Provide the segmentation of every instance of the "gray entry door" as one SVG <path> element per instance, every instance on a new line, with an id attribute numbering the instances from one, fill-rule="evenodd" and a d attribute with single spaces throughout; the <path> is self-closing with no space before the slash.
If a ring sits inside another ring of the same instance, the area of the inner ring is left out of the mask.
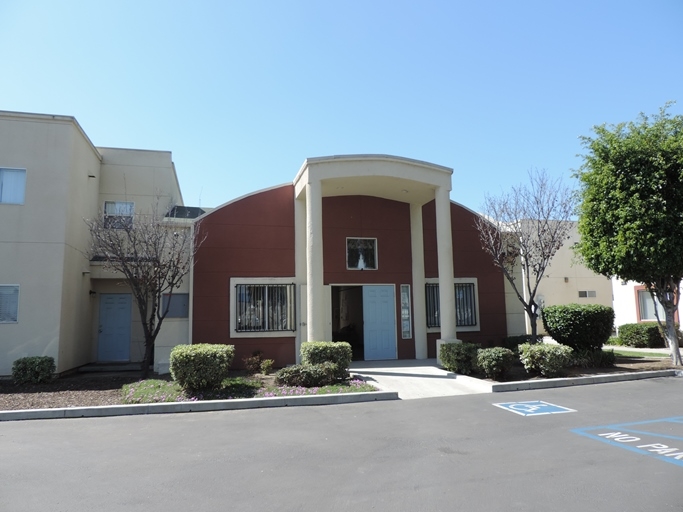
<path id="1" fill-rule="evenodd" d="M 363 287 L 363 312 L 364 334 L 364 360 L 374 360 L 397 359 L 396 319 L 395 314 L 395 297 L 394 286 L 388 285 L 368 285 Z"/>
<path id="2" fill-rule="evenodd" d="M 100 294 L 100 302 L 98 348 L 98 361 L 130 361 L 131 324 L 131 314 L 132 296 L 128 294 Z"/>

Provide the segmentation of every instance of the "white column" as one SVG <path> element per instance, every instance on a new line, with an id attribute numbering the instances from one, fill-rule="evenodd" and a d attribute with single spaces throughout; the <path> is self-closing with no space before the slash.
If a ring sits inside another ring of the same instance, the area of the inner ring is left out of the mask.
<path id="1" fill-rule="evenodd" d="M 306 183 L 306 251 L 307 285 L 307 340 L 312 341 L 324 341 L 325 332 L 324 327 L 325 322 L 323 280 L 323 240 L 322 217 L 322 193 L 320 181 Z"/>
<path id="2" fill-rule="evenodd" d="M 448 342 L 456 341 L 456 328 L 453 255 L 449 190 L 443 187 L 438 187 L 435 195 L 437 242 L 439 285 L 441 340 Z"/>
<path id="3" fill-rule="evenodd" d="M 427 347 L 426 309 L 425 286 L 424 259 L 424 246 L 422 212 L 422 206 L 417 204 L 410 204 L 411 245 L 412 267 L 413 332 L 415 347 L 415 355 L 416 359 L 426 359 L 428 354 Z"/>
<path id="4" fill-rule="evenodd" d="M 307 331 L 306 320 L 307 311 L 301 310 L 301 305 L 306 305 L 306 299 L 298 294 L 306 293 L 307 264 L 306 239 L 306 203 L 304 199 L 295 199 L 295 281 L 297 285 L 297 296 L 299 300 L 297 304 L 297 334 L 295 340 L 295 360 L 298 365 L 301 360 L 300 349 L 302 340 L 306 340 Z M 303 333 L 306 328 L 306 334 Z"/>

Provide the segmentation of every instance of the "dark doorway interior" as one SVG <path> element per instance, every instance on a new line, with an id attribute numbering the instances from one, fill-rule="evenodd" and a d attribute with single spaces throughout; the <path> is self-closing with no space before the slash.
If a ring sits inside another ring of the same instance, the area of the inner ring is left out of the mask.
<path id="1" fill-rule="evenodd" d="M 362 286 L 332 286 L 332 323 L 333 341 L 346 341 L 351 345 L 353 353 L 353 360 L 364 360 L 363 321 L 363 290 Z"/>

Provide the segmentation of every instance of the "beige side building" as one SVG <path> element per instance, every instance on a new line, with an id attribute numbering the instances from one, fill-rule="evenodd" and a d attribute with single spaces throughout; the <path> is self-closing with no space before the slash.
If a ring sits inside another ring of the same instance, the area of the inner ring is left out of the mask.
<path id="1" fill-rule="evenodd" d="M 45 355 L 53 357 L 60 373 L 94 362 L 137 362 L 142 360 L 144 343 L 140 319 L 129 289 L 118 276 L 104 272 L 99 263 L 88 261 L 87 253 L 91 237 L 85 221 L 103 215 L 119 218 L 149 211 L 157 201 L 161 206 L 184 205 L 170 152 L 95 147 L 74 117 L 0 111 L 0 375 L 10 375 L 13 360 L 26 356 Z M 179 343 L 188 343 L 190 333 L 189 306 L 191 282 L 188 277 L 172 302 L 173 318 L 166 319 L 155 348 L 155 371 L 167 371 L 170 348 Z"/>
<path id="2" fill-rule="evenodd" d="M 583 265 L 575 255 L 573 247 L 579 240 L 579 235 L 575 224 L 569 234 L 569 238 L 557 252 L 539 285 L 536 297 L 537 303 L 541 306 L 559 305 L 575 303 L 582 304 L 598 304 L 613 307 L 612 284 L 610 279 L 595 273 Z M 539 317 L 538 328 L 538 333 L 545 333 L 541 319 Z M 531 333 L 528 318 L 525 318 L 527 333 Z"/>

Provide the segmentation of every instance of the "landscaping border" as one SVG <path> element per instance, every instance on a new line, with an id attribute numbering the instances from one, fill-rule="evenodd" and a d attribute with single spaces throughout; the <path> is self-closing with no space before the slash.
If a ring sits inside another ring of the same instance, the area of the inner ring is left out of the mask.
<path id="1" fill-rule="evenodd" d="M 0 422 L 5 421 L 72 418 L 99 417 L 196 412 L 222 411 L 261 408 L 326 405 L 392 400 L 398 400 L 398 393 L 394 391 L 375 391 L 371 392 L 346 393 L 258 398 L 182 402 L 84 407 L 0 411 Z"/>

